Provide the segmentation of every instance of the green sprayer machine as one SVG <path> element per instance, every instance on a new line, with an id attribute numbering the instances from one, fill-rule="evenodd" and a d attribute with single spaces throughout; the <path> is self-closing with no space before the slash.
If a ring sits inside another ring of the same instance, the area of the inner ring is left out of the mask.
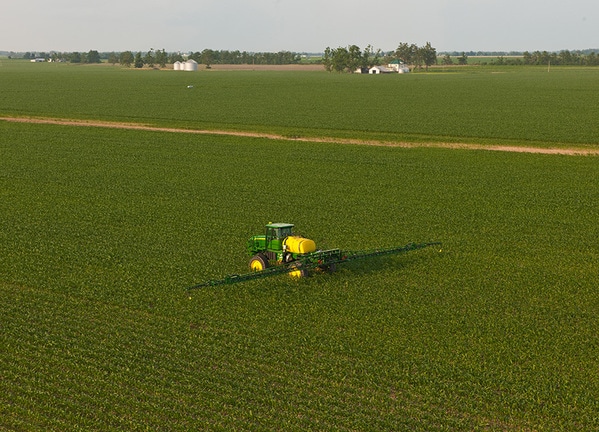
<path id="1" fill-rule="evenodd" d="M 266 233 L 262 235 L 254 235 L 247 241 L 247 249 L 250 256 L 249 266 L 251 271 L 245 274 L 233 274 L 218 280 L 212 280 L 189 287 L 188 290 L 230 284 L 287 273 L 291 276 L 298 278 L 307 276 L 313 270 L 334 272 L 337 264 L 370 258 L 403 253 L 433 246 L 441 246 L 440 242 L 423 243 L 419 244 L 411 243 L 404 246 L 357 251 L 344 251 L 340 249 L 317 250 L 314 241 L 292 233 L 294 224 L 284 223 L 268 223 L 266 227 Z"/>

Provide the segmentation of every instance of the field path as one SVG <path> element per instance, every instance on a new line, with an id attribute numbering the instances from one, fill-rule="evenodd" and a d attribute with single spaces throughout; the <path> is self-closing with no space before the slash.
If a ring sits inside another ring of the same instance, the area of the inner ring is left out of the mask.
<path id="1" fill-rule="evenodd" d="M 262 138 L 277 140 L 310 142 L 381 146 L 412 148 L 424 147 L 472 150 L 481 150 L 526 153 L 581 156 L 594 156 L 599 155 L 599 149 L 561 148 L 551 148 L 499 145 L 486 145 L 467 143 L 429 143 L 350 139 L 327 137 L 293 137 L 275 134 L 251 132 L 246 131 L 207 130 L 161 127 L 138 123 L 133 123 L 87 120 L 52 118 L 0 116 L 0 120 L 10 122 L 60 125 L 86 127 L 94 127 L 179 133 L 249 137 Z"/>

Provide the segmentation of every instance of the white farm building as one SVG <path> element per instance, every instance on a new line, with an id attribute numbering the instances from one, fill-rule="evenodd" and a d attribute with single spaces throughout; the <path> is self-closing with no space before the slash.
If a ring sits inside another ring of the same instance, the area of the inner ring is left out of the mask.
<path id="1" fill-rule="evenodd" d="M 198 69 L 198 64 L 195 60 L 191 59 L 188 59 L 184 64 L 184 70 L 187 71 L 197 71 Z"/>
<path id="2" fill-rule="evenodd" d="M 409 67 L 405 64 L 399 60 L 393 60 L 392 62 L 388 64 L 388 68 L 390 68 L 399 73 L 409 73 L 410 71 Z"/>
<path id="3" fill-rule="evenodd" d="M 176 61 L 173 66 L 173 69 L 176 71 L 180 70 L 187 71 L 197 71 L 198 69 L 198 63 L 194 60 L 190 59 L 185 62 Z"/>
<path id="4" fill-rule="evenodd" d="M 396 71 L 387 67 L 383 66 L 374 66 L 370 68 L 368 72 L 370 74 L 378 74 L 391 73 L 396 72 Z"/>

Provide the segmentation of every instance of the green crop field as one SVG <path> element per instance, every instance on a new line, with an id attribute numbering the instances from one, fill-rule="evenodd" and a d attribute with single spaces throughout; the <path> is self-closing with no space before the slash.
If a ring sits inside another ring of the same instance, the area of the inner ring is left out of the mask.
<path id="1" fill-rule="evenodd" d="M 599 278 L 599 165 L 596 157 L 569 156 L 430 148 L 406 148 L 274 140 L 259 138 L 0 122 L 0 430 L 596 430 L 599 426 L 599 338 L 597 282 Z M 43 64 L 19 65 L 3 61 L 0 70 L 0 116 L 54 117 L 137 122 L 163 126 L 263 131 L 294 135 L 409 139 L 574 147 L 597 146 L 597 103 L 592 100 L 598 70 L 511 70 L 507 75 L 476 72 L 373 77 L 304 72 L 200 72 L 196 74 Z M 284 276 L 188 292 L 185 288 L 198 282 L 248 270 L 245 241 L 271 221 L 291 222 L 321 248 L 361 249 L 442 240 L 443 247 L 343 265 L 335 273 L 294 280 Z M 415 103 L 403 105 L 389 93 L 393 88 Z M 462 92 L 471 86 L 474 98 L 471 110 Z M 523 128 L 526 119 L 536 119 L 531 131 Z M 460 124 L 447 131 L 451 118 Z"/>
<path id="2" fill-rule="evenodd" d="M 599 106 L 596 95 L 599 91 L 599 68 L 555 68 L 549 73 L 543 68 L 486 68 L 456 69 L 461 72 L 372 76 L 311 72 L 205 71 L 194 73 L 128 69 L 106 66 L 77 66 L 62 64 L 3 62 L 0 84 L 0 106 L 2 115 L 41 116 L 140 122 L 166 126 L 275 132 L 292 136 L 333 136 L 384 139 L 400 141 L 499 142 L 550 146 L 599 144 Z"/>

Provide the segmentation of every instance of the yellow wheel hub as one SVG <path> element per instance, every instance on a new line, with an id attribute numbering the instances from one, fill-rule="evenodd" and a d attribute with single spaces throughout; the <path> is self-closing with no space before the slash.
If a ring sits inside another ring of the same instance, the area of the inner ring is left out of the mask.
<path id="1" fill-rule="evenodd" d="M 251 270 L 254 271 L 260 271 L 264 270 L 264 268 L 262 264 L 259 260 L 253 260 L 250 265 Z"/>
<path id="2" fill-rule="evenodd" d="M 300 278 L 302 277 L 302 273 L 301 270 L 296 270 L 289 272 L 289 275 L 293 278 Z"/>
<path id="3" fill-rule="evenodd" d="M 297 263 L 293 265 L 295 269 L 287 273 L 293 278 L 301 278 L 306 276 L 306 270 L 301 267 L 301 263 Z"/>

